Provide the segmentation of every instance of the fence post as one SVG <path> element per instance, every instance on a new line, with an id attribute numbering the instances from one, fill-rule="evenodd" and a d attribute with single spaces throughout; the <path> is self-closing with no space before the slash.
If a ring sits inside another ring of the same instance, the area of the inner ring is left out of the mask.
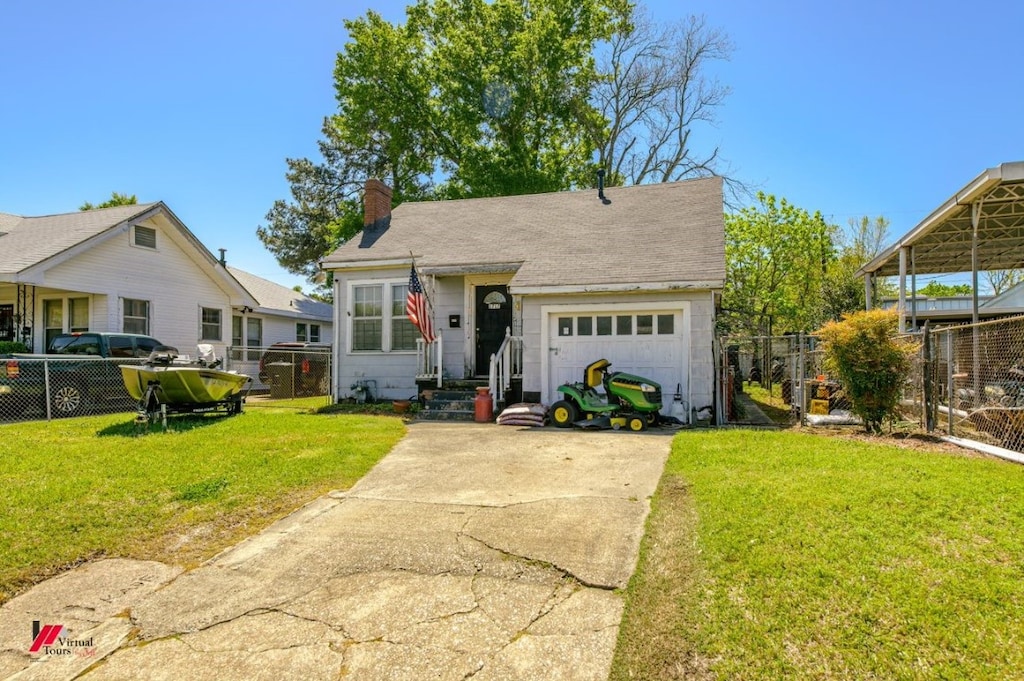
<path id="1" fill-rule="evenodd" d="M 793 385 L 799 385 L 799 402 L 798 404 L 799 426 L 806 426 L 805 415 L 807 403 L 805 394 L 806 384 L 806 356 L 805 352 L 806 342 L 806 336 L 801 333 L 799 337 L 799 341 L 798 364 L 797 368 L 799 381 Z"/>
<path id="2" fill-rule="evenodd" d="M 931 337 L 931 329 L 928 321 L 926 321 L 923 330 L 922 348 L 923 358 L 923 385 L 922 406 L 926 432 L 932 432 L 934 428 L 934 421 L 932 407 L 934 403 L 932 374 L 933 364 Z"/>
<path id="3" fill-rule="evenodd" d="M 44 373 L 44 394 L 46 406 L 46 415 L 47 421 L 52 420 L 52 405 L 50 379 L 49 368 L 49 360 L 44 359 L 43 363 Z"/>
<path id="4" fill-rule="evenodd" d="M 954 378 L 954 333 L 950 330 L 946 330 L 947 340 L 947 396 L 948 407 L 947 411 L 948 433 L 952 437 L 954 434 L 954 428 L 953 424 L 955 403 Z"/>

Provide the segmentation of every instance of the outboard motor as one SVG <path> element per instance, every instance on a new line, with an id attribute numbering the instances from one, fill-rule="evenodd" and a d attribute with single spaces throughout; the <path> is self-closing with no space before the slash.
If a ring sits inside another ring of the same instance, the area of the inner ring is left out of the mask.
<path id="1" fill-rule="evenodd" d="M 218 366 L 220 362 L 216 357 L 214 346 L 210 344 L 197 344 L 198 364 L 201 366 L 211 368 Z"/>

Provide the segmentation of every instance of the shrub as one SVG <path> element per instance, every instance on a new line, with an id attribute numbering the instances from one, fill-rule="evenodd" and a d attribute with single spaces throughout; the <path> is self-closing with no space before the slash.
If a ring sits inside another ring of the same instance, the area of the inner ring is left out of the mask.
<path id="1" fill-rule="evenodd" d="M 838 375 L 852 404 L 852 411 L 863 419 L 868 432 L 881 433 L 883 420 L 895 418 L 903 387 L 910 371 L 912 358 L 918 350 L 917 342 L 899 338 L 897 334 L 898 318 L 896 311 L 872 310 L 845 315 L 841 321 L 828 323 L 818 332 L 823 340 L 826 369 Z"/>
<path id="2" fill-rule="evenodd" d="M 28 347 L 23 343 L 15 341 L 0 341 L 0 356 L 15 353 L 25 353 L 29 352 Z"/>

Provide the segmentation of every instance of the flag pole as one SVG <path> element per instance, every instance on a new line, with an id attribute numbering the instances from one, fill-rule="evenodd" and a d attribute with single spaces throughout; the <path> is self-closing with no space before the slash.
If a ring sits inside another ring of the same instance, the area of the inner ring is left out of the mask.
<path id="1" fill-rule="evenodd" d="M 415 258 L 412 251 L 410 250 L 411 267 L 416 271 L 417 278 L 419 279 L 422 286 L 424 280 L 415 264 Z M 426 300 L 428 309 L 432 316 L 433 312 L 431 299 L 427 292 L 425 287 L 423 287 L 423 294 Z"/>

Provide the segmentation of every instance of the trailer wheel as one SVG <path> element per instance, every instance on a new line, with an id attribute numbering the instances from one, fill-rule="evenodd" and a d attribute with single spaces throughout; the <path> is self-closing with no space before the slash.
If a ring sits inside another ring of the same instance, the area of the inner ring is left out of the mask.
<path id="1" fill-rule="evenodd" d="M 573 403 L 565 400 L 561 400 L 552 405 L 550 413 L 553 422 L 556 427 L 565 428 L 571 427 L 578 418 L 578 410 Z"/>

